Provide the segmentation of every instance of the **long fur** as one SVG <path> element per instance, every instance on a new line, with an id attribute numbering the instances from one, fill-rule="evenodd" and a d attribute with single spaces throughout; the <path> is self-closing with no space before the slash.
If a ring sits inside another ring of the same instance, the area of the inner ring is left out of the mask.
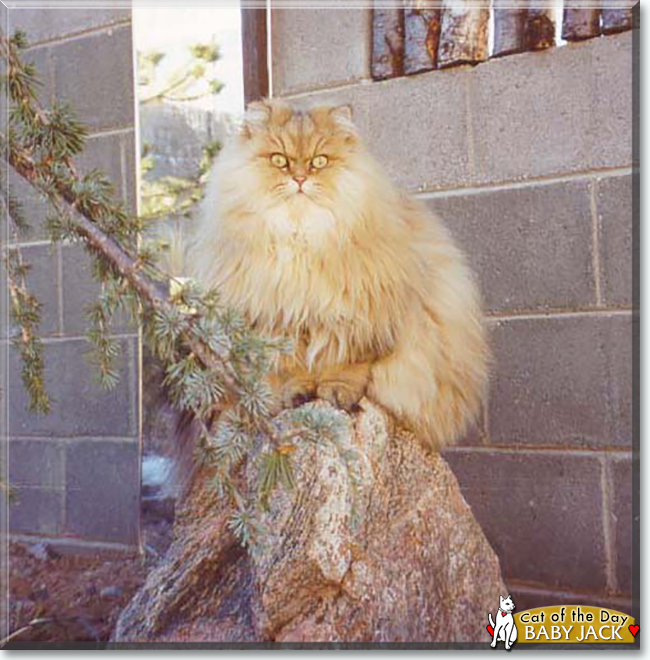
<path id="1" fill-rule="evenodd" d="M 306 395 L 325 397 L 347 408 L 365 394 L 386 408 L 430 446 L 437 449 L 459 438 L 479 409 L 486 382 L 487 351 L 477 289 L 464 258 L 441 223 L 423 204 L 400 193 L 365 148 L 346 107 L 319 107 L 303 110 L 276 100 L 253 104 L 248 110 L 242 131 L 220 153 L 204 202 L 195 239 L 189 254 L 190 274 L 206 285 L 219 288 L 224 302 L 242 311 L 259 331 L 293 337 L 297 348 L 295 356 L 281 361 L 272 382 L 281 405 Z M 319 170 L 310 165 L 316 155 L 326 155 L 328 164 Z M 280 168 L 271 161 L 274 153 L 287 157 L 288 167 Z M 306 176 L 302 189 L 294 177 Z"/>

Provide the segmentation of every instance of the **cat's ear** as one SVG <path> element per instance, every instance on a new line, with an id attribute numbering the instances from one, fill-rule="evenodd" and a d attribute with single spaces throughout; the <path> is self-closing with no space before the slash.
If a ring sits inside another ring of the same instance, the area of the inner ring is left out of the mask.
<path id="1" fill-rule="evenodd" d="M 332 107 L 329 112 L 329 116 L 335 121 L 337 126 L 346 136 L 346 141 L 354 141 L 357 136 L 357 131 L 352 119 L 352 107 L 348 104 Z"/>
<path id="2" fill-rule="evenodd" d="M 352 105 L 347 104 L 336 106 L 331 108 L 329 112 L 330 116 L 339 121 L 346 123 L 353 124 L 352 120 L 353 114 Z"/>
<path id="3" fill-rule="evenodd" d="M 251 138 L 256 131 L 262 130 L 267 126 L 271 116 L 272 109 L 270 103 L 265 100 L 251 102 L 247 107 L 244 117 L 242 128 L 242 135 L 247 138 Z"/>

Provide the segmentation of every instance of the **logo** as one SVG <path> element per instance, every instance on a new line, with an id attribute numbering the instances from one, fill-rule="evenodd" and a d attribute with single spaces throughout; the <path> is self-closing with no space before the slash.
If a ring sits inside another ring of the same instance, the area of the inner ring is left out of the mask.
<path id="1" fill-rule="evenodd" d="M 499 641 L 503 641 L 506 651 L 517 641 L 518 633 L 513 614 L 515 606 L 510 595 L 505 598 L 500 596 L 500 605 L 496 617 L 496 622 L 492 617 L 492 613 L 488 613 L 489 625 L 487 627 L 488 632 L 492 635 L 491 647 L 495 649 Z"/>
<path id="2" fill-rule="evenodd" d="M 500 641 L 504 642 L 505 649 L 509 650 L 515 642 L 519 644 L 587 643 L 592 644 L 622 644 L 635 645 L 640 629 L 632 616 L 617 611 L 595 606 L 579 605 L 558 605 L 535 608 L 514 614 L 515 605 L 510 595 L 505 598 L 500 596 L 500 606 L 494 618 L 488 613 L 489 624 L 486 628 L 492 638 L 491 647 L 495 649 Z"/>

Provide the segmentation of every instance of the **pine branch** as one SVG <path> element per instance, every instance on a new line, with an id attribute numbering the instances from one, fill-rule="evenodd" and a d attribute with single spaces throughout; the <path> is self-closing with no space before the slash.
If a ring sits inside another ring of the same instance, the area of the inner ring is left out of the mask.
<path id="1" fill-rule="evenodd" d="M 235 311 L 221 308 L 217 291 L 202 291 L 196 283 L 173 280 L 156 268 L 152 248 L 141 244 L 143 221 L 128 214 L 114 198 L 110 183 L 97 171 L 80 177 L 72 159 L 82 151 L 86 132 L 67 108 L 43 109 L 34 90 L 37 80 L 33 66 L 23 65 L 17 51 L 26 44 L 22 34 L 10 40 L 0 36 L 0 55 L 7 61 L 7 74 L 2 80 L 11 101 L 9 126 L 6 135 L 0 135 L 0 148 L 10 166 L 48 199 L 54 211 L 47 224 L 52 240 L 80 240 L 93 258 L 94 276 L 102 282 L 103 292 L 90 311 L 91 325 L 88 336 L 94 347 L 101 380 L 107 386 L 114 386 L 118 376 L 113 366 L 120 344 L 109 334 L 110 320 L 117 309 L 124 306 L 141 322 L 145 339 L 151 349 L 166 365 L 166 383 L 177 406 L 191 411 L 203 432 L 197 448 L 213 470 L 215 485 L 235 509 L 230 526 L 239 540 L 252 550 L 260 546 L 265 532 L 257 518 L 275 487 L 293 488 L 291 457 L 296 439 L 336 441 L 336 423 L 327 414 L 295 416 L 295 429 L 280 433 L 272 420 L 273 396 L 266 379 L 277 355 L 291 351 L 288 341 L 259 336 Z M 18 251 L 10 265 L 10 286 L 21 330 L 24 363 L 30 371 L 26 385 L 42 410 L 50 404 L 37 385 L 42 382 L 42 359 L 37 334 L 38 302 L 26 292 L 24 277 L 26 270 Z M 261 454 L 260 482 L 255 492 L 240 493 L 237 474 L 244 461 Z M 209 49 L 199 55 L 207 61 L 217 54 Z M 8 198 L 6 208 L 21 209 Z"/>

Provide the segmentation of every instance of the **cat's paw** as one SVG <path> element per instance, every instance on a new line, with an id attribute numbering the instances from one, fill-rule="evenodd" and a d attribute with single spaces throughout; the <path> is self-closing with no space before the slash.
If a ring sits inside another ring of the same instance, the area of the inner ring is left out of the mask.
<path id="1" fill-rule="evenodd" d="M 364 390 L 351 387 L 347 384 L 326 382 L 319 385 L 316 391 L 316 396 L 321 399 L 328 401 L 337 407 L 350 413 L 356 412 L 360 409 L 358 404 L 364 394 Z"/>
<path id="2" fill-rule="evenodd" d="M 283 387 L 280 396 L 280 401 L 282 408 L 297 408 L 310 401 L 316 397 L 316 392 L 313 386 L 304 383 L 290 382 Z"/>

